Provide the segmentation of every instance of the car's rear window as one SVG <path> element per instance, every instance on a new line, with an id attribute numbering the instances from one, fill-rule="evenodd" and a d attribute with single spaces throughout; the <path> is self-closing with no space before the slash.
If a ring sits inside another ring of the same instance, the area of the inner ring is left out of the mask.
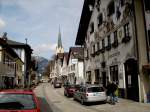
<path id="1" fill-rule="evenodd" d="M 90 87 L 86 90 L 90 93 L 91 92 L 103 92 L 105 90 L 101 87 Z"/>
<path id="2" fill-rule="evenodd" d="M 26 110 L 35 109 L 36 107 L 36 106 L 33 96 L 30 94 L 0 94 L 0 109 L 15 110 Z"/>

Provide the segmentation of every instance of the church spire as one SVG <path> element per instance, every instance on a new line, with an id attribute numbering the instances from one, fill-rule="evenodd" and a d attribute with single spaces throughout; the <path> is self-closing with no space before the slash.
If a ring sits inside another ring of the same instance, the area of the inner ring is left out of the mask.
<path id="1" fill-rule="evenodd" d="M 56 54 L 60 53 L 64 53 L 64 50 L 62 44 L 61 36 L 60 27 L 59 27 L 58 40 L 56 50 Z"/>
<path id="2" fill-rule="evenodd" d="M 62 48 L 63 46 L 62 47 L 61 35 L 60 28 L 59 26 L 59 30 L 58 39 L 58 43 L 57 44 L 58 48 Z"/>

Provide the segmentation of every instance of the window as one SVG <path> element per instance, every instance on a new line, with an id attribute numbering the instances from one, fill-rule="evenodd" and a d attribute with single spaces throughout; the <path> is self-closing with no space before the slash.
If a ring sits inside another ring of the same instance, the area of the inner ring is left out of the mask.
<path id="1" fill-rule="evenodd" d="M 118 78 L 118 65 L 113 65 L 115 66 L 111 66 L 110 69 L 110 73 L 111 81 L 118 82 L 119 81 Z"/>
<path id="2" fill-rule="evenodd" d="M 129 23 L 128 23 L 124 25 L 124 29 L 125 37 L 128 37 L 129 35 Z"/>
<path id="3" fill-rule="evenodd" d="M 111 16 L 115 11 L 114 1 L 111 1 L 108 6 L 107 9 L 107 16 Z"/>
<path id="4" fill-rule="evenodd" d="M 131 37 L 130 36 L 129 27 L 129 23 L 128 23 L 124 25 L 124 34 L 125 36 L 122 40 L 122 42 L 125 43 L 129 42 Z"/>
<path id="5" fill-rule="evenodd" d="M 91 83 L 91 71 L 87 71 L 89 72 L 86 72 L 87 79 L 87 83 Z"/>
<path id="6" fill-rule="evenodd" d="M 89 49 L 85 50 L 85 58 L 88 58 L 88 50 Z"/>
<path id="7" fill-rule="evenodd" d="M 111 42 L 110 41 L 110 35 L 106 38 L 108 38 L 108 44 L 109 46 Z"/>
<path id="8" fill-rule="evenodd" d="M 25 110 L 35 109 L 36 107 L 36 106 L 33 96 L 29 94 L 20 94 L 11 93 L 7 94 L 0 94 L 0 98 L 2 99 L 0 102 L 0 109 L 5 109 L 3 110 L 8 109 L 16 110 L 20 109 Z"/>
<path id="9" fill-rule="evenodd" d="M 103 15 L 101 14 L 103 13 L 99 14 L 98 19 L 98 27 L 102 24 L 103 20 Z"/>
<path id="10" fill-rule="evenodd" d="M 146 11 L 150 11 L 150 0 L 144 0 L 145 8 Z"/>
<path id="11" fill-rule="evenodd" d="M 102 43 L 102 49 L 106 48 L 105 47 L 105 42 L 103 38 Z"/>
<path id="12" fill-rule="evenodd" d="M 90 26 L 91 29 L 90 34 L 94 32 L 94 23 L 92 22 Z"/>
<path id="13" fill-rule="evenodd" d="M 106 46 L 106 50 L 108 50 L 108 52 L 111 48 L 111 46 L 110 35 L 107 37 L 108 45 Z"/>
<path id="14" fill-rule="evenodd" d="M 92 50 L 92 54 L 96 53 L 95 52 L 95 45 L 93 45 Z"/>
<path id="15" fill-rule="evenodd" d="M 118 41 L 117 32 L 116 30 L 114 33 L 114 42 Z"/>
<path id="16" fill-rule="evenodd" d="M 95 82 L 99 83 L 100 76 L 99 71 L 99 69 L 96 69 L 95 72 Z"/>
<path id="17" fill-rule="evenodd" d="M 87 91 L 89 92 L 87 93 L 98 92 L 104 92 L 104 88 L 102 87 L 89 87 Z"/>
<path id="18" fill-rule="evenodd" d="M 98 41 L 97 44 L 97 52 L 100 48 L 100 46 Z"/>

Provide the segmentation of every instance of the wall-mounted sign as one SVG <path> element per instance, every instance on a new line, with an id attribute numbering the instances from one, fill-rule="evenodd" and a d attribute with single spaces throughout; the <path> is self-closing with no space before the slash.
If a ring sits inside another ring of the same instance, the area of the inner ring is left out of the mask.
<path id="1" fill-rule="evenodd" d="M 119 50 L 118 52 L 116 52 L 112 54 L 109 55 L 108 58 L 112 58 L 120 55 L 120 54 Z"/>
<path id="2" fill-rule="evenodd" d="M 71 62 L 72 64 L 76 64 L 78 61 L 78 59 L 72 59 Z"/>

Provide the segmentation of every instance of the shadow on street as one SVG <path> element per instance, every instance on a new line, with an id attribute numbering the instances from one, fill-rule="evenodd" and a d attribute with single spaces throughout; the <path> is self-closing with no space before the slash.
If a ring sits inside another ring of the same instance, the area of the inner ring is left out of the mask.
<path id="1" fill-rule="evenodd" d="M 45 98 L 39 97 L 38 96 L 40 106 L 41 112 L 52 112 L 52 110 L 49 105 Z"/>

